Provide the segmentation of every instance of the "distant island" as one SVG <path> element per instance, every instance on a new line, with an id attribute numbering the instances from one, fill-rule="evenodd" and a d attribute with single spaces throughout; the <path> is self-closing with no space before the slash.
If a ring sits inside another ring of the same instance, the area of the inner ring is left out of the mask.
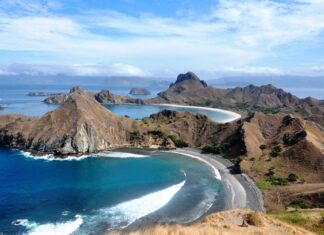
<path id="1" fill-rule="evenodd" d="M 6 105 L 2 104 L 0 104 L 0 110 L 6 108 Z"/>
<path id="2" fill-rule="evenodd" d="M 151 93 L 150 91 L 145 88 L 141 88 L 137 87 L 136 88 L 132 88 L 129 93 L 129 94 L 134 95 L 150 95 Z"/>
<path id="3" fill-rule="evenodd" d="M 53 96 L 63 94 L 61 93 L 56 93 L 42 92 L 30 92 L 26 95 L 31 96 Z"/>

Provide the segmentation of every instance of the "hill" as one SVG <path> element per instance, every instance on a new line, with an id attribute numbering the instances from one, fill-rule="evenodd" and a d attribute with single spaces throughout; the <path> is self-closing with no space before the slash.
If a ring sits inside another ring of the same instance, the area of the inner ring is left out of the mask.
<path id="1" fill-rule="evenodd" d="M 126 143 L 127 131 L 131 124 L 130 120 L 118 117 L 113 114 L 101 105 L 87 92 L 81 89 L 74 89 L 66 98 L 60 107 L 53 111 L 46 114 L 40 118 L 31 118 L 11 116 L 1 116 L 2 120 L 6 119 L 7 121 L 0 130 L 0 141 L 1 145 L 22 149 L 38 153 L 53 153 L 61 155 L 70 154 L 79 154 L 99 151 L 116 146 L 122 145 Z"/>
<path id="2" fill-rule="evenodd" d="M 288 92 L 270 85 L 257 86 L 251 85 L 242 88 L 240 87 L 225 89 L 220 89 L 208 86 L 207 86 L 206 82 L 200 80 L 196 75 L 189 71 L 187 74 L 180 74 L 178 77 L 176 82 L 171 84 L 167 90 L 158 94 L 159 96 L 145 102 L 148 103 L 169 103 L 193 105 L 214 107 L 228 109 L 239 112 L 246 116 L 254 112 L 272 113 L 270 114 L 281 113 L 292 114 L 315 121 L 324 127 L 324 101 L 309 97 L 304 99 L 300 99 Z M 182 79 L 184 77 L 187 79 Z"/>

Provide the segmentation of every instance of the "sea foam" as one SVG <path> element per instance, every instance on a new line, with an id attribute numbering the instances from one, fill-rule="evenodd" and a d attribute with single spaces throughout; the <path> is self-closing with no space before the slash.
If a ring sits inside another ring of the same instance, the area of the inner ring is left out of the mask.
<path id="1" fill-rule="evenodd" d="M 30 152 L 20 151 L 21 154 L 25 157 L 30 158 L 36 160 L 55 161 L 78 161 L 83 160 L 89 158 L 99 158 L 97 157 L 106 158 L 119 158 L 123 159 L 134 158 L 142 158 L 151 157 L 151 155 L 146 155 L 130 153 L 122 152 L 104 152 L 86 155 L 78 156 L 70 156 L 62 158 L 56 157 L 52 154 L 41 155 L 39 156 L 34 155 Z"/>
<path id="2" fill-rule="evenodd" d="M 128 226 L 137 220 L 158 210 L 165 206 L 185 184 L 185 181 L 182 182 L 161 190 L 145 195 L 141 197 L 124 202 L 111 207 L 99 209 L 93 216 L 85 216 L 85 222 L 83 228 L 87 228 L 89 229 L 95 227 L 100 222 L 104 221 L 109 223 L 110 230 L 115 229 L 124 228 Z"/>
<path id="3" fill-rule="evenodd" d="M 68 235 L 72 233 L 78 229 L 83 222 L 83 220 L 81 216 L 80 215 L 76 215 L 75 220 L 72 220 L 60 223 L 55 223 L 39 224 L 35 222 L 34 222 L 29 221 L 26 219 L 19 220 L 15 221 L 20 223 L 15 225 L 20 225 L 26 227 L 28 235 L 45 235 L 43 234 L 50 235 L 58 235 L 56 234 L 64 235 Z"/>

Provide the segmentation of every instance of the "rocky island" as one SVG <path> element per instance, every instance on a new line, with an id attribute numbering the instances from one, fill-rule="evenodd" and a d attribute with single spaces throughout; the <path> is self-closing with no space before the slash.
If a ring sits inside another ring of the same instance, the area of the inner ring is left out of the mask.
<path id="1" fill-rule="evenodd" d="M 6 105 L 2 104 L 0 104 L 0 110 L 6 108 Z"/>
<path id="2" fill-rule="evenodd" d="M 137 87 L 136 88 L 132 88 L 129 93 L 131 95 L 150 95 L 151 93 L 150 91 L 145 88 L 141 88 Z"/>

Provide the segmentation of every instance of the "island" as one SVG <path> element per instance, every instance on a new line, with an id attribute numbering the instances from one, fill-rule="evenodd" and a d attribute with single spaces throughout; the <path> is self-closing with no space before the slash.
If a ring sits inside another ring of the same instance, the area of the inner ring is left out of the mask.
<path id="1" fill-rule="evenodd" d="M 301 99 L 283 90 L 270 85 L 258 87 L 251 85 L 243 88 L 221 89 L 210 87 L 190 71 L 185 74 L 180 74 L 176 80 L 166 91 L 159 93 L 157 97 L 146 100 L 136 99 L 126 96 L 118 96 L 106 90 L 96 93 L 91 93 L 79 87 L 72 88 L 70 92 L 60 96 L 57 100 L 58 108 L 40 117 L 27 117 L 15 114 L 0 115 L 0 146 L 28 151 L 35 155 L 51 154 L 60 159 L 71 155 L 78 157 L 88 154 L 119 148 L 133 148 L 166 150 L 197 158 L 210 164 L 219 169 L 228 177 L 234 174 L 233 184 L 242 185 L 248 197 L 242 196 L 240 200 L 254 210 L 264 211 L 262 197 L 254 183 L 262 190 L 265 206 L 268 210 L 283 211 L 287 207 L 293 207 L 297 204 L 309 207 L 324 207 L 323 199 L 324 195 L 324 131 L 323 127 L 324 101 L 311 98 Z M 226 123 L 216 123 L 205 115 L 165 110 L 140 120 L 133 120 L 127 117 L 119 117 L 108 110 L 101 104 L 108 103 L 126 103 L 124 102 L 143 104 L 165 104 L 188 105 L 227 109 L 241 113 L 242 117 Z M 235 199 L 232 205 L 242 205 L 239 201 Z M 240 196 L 239 187 L 233 187 Z"/>
<path id="2" fill-rule="evenodd" d="M 63 94 L 61 93 L 57 93 L 43 92 L 30 92 L 26 95 L 31 96 L 53 96 Z"/>
<path id="3" fill-rule="evenodd" d="M 136 88 L 132 88 L 129 93 L 131 95 L 151 95 L 151 92 L 145 88 L 141 88 L 137 87 Z"/>

